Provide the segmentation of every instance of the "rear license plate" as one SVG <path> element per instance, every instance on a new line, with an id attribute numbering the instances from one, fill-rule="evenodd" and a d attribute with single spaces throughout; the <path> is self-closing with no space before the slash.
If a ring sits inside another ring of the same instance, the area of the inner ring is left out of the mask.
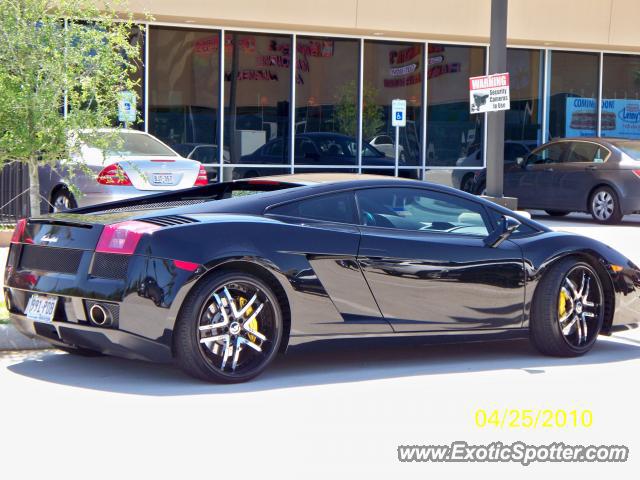
<path id="1" fill-rule="evenodd" d="M 173 174 L 152 174 L 151 182 L 155 185 L 173 185 L 174 183 L 174 178 Z"/>
<path id="2" fill-rule="evenodd" d="M 53 319 L 57 302 L 57 297 L 38 295 L 32 295 L 29 300 L 25 312 L 27 318 L 38 322 L 51 323 Z"/>

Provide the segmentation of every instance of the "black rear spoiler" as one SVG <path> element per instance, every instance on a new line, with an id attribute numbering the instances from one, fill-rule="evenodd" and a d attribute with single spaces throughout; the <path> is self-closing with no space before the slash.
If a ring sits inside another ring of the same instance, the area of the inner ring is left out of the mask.
<path id="1" fill-rule="evenodd" d="M 169 206 L 175 206 L 200 203 L 219 200 L 229 198 L 233 191 L 241 190 L 246 191 L 265 192 L 286 189 L 300 186 L 300 184 L 260 178 L 225 182 L 155 194 L 145 195 L 131 199 L 116 201 L 68 210 L 64 213 L 84 214 L 102 212 L 122 211 L 131 210 L 165 208 Z"/>

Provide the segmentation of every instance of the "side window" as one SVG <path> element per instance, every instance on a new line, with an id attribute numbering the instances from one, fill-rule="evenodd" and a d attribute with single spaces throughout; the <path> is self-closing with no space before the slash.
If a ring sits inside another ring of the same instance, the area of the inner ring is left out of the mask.
<path id="1" fill-rule="evenodd" d="M 323 221 L 352 224 L 356 223 L 356 217 L 354 200 L 352 192 L 345 192 L 336 194 L 322 195 L 274 207 L 267 211 L 268 214 Z"/>
<path id="2" fill-rule="evenodd" d="M 606 160 L 610 152 L 605 148 L 600 146 L 597 146 L 595 154 L 593 160 L 594 163 L 604 163 Z"/>
<path id="3" fill-rule="evenodd" d="M 586 142 L 571 142 L 569 150 L 567 157 L 566 162 L 573 163 L 581 163 L 588 162 L 590 163 L 594 161 L 596 153 L 599 149 L 598 145 L 592 143 Z"/>
<path id="4" fill-rule="evenodd" d="M 356 196 L 361 224 L 368 226 L 435 232 L 486 236 L 488 232 L 484 209 L 481 205 L 469 200 L 452 195 L 433 191 L 413 188 L 375 188 L 356 191 Z"/>
<path id="5" fill-rule="evenodd" d="M 535 164 L 558 163 L 562 162 L 562 158 L 564 151 L 563 141 L 559 143 L 555 143 L 542 148 L 535 151 L 529 156 L 527 160 L 527 164 Z"/>

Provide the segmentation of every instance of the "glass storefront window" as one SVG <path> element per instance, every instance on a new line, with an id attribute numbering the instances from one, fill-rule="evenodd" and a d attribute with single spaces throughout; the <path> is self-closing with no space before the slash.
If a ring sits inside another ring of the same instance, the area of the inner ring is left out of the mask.
<path id="1" fill-rule="evenodd" d="M 436 44 L 429 44 L 427 79 L 428 96 L 427 125 L 427 167 L 437 166 L 444 167 L 479 167 L 483 165 L 483 141 L 484 115 L 480 114 L 471 115 L 469 111 L 469 77 L 485 75 L 485 47 Z"/>
<path id="2" fill-rule="evenodd" d="M 290 56 L 291 44 L 291 37 L 287 35 L 275 35 L 244 32 L 225 32 L 225 42 L 224 101 L 225 106 L 224 129 L 224 149 L 229 152 L 230 164 L 245 164 L 246 168 L 233 167 L 233 178 L 244 178 L 256 176 L 256 172 L 263 172 L 265 165 L 276 165 L 289 164 L 289 143 L 291 84 Z"/>
<path id="3" fill-rule="evenodd" d="M 294 156 L 295 165 L 304 165 L 315 171 L 327 171 L 330 165 L 341 167 L 357 165 L 358 95 L 359 40 L 297 36 L 296 94 L 296 106 Z"/>
<path id="4" fill-rule="evenodd" d="M 505 163 L 515 162 L 517 157 L 525 157 L 529 152 L 542 143 L 542 122 L 543 72 L 544 55 L 542 50 L 520 49 L 509 48 L 507 52 L 507 70 L 510 74 L 510 110 L 505 112 Z"/>
<path id="5" fill-rule="evenodd" d="M 599 53 L 581 52 L 551 51 L 549 57 L 549 88 L 548 139 L 570 137 L 595 136 L 597 132 L 597 107 L 599 72 Z"/>
<path id="6" fill-rule="evenodd" d="M 619 137 L 635 139 L 640 139 L 640 56 L 620 54 L 603 54 L 603 78 L 601 124 L 601 136 L 606 137 Z"/>
<path id="7" fill-rule="evenodd" d="M 217 180 L 218 150 L 219 61 L 219 32 L 161 27 L 151 27 L 149 34 L 149 97 L 148 112 L 149 132 L 166 143 L 183 156 L 200 160 L 205 164 L 210 181 Z"/>
<path id="8" fill-rule="evenodd" d="M 393 99 L 404 99 L 407 103 L 407 125 L 399 130 L 399 168 L 421 165 L 422 100 L 423 80 L 423 58 L 424 44 L 390 42 L 366 41 L 364 46 L 363 99 L 363 143 L 367 143 L 383 154 L 382 156 L 363 155 L 362 164 L 366 166 L 395 166 L 395 129 L 392 125 L 391 112 L 391 103 Z"/>

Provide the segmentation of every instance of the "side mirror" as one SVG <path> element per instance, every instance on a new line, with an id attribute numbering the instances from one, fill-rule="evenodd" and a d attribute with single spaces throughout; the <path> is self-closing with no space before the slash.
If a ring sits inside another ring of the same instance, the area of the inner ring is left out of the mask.
<path id="1" fill-rule="evenodd" d="M 518 220 L 512 217 L 504 215 L 498 221 L 497 228 L 484 239 L 484 244 L 489 247 L 494 248 L 498 247 L 503 242 L 508 239 L 511 235 L 521 224 Z"/>
<path id="2" fill-rule="evenodd" d="M 525 166 L 524 165 L 524 157 L 517 157 L 516 160 L 516 164 L 521 167 Z"/>

